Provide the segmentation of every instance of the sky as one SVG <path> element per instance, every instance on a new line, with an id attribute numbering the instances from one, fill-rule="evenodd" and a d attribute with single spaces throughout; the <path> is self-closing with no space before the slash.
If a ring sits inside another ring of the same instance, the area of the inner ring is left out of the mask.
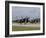
<path id="1" fill-rule="evenodd" d="M 40 18 L 40 8 L 39 7 L 16 7 L 14 6 L 12 7 L 12 20 L 20 19 L 22 15 L 23 16 L 23 19 L 26 16 L 30 17 L 31 20 L 34 17 L 34 18 L 38 18 L 38 17 Z M 16 17 L 16 16 L 18 16 Z M 31 17 L 33 17 L 31 18 Z M 18 18 L 17 18 L 18 17 Z"/>

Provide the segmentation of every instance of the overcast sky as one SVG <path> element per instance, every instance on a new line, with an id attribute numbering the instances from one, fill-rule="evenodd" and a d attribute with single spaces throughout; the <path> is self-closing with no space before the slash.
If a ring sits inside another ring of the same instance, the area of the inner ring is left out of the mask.
<path id="1" fill-rule="evenodd" d="M 40 18 L 40 8 L 38 7 L 17 7 L 13 6 L 12 9 L 12 18 L 13 20 L 17 19 L 16 16 L 21 17 L 21 16 L 25 17 L 26 16 L 31 17 L 38 18 L 38 15 Z M 30 19 L 31 19 L 31 18 L 30 17 Z"/>

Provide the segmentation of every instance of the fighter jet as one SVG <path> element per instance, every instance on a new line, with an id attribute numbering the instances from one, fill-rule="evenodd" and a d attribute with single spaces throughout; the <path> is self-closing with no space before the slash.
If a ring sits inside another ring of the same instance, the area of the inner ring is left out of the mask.
<path id="1" fill-rule="evenodd" d="M 30 23 L 36 23 L 40 22 L 40 18 L 35 18 L 34 20 L 34 18 L 30 20 L 29 19 L 31 18 L 26 16 L 25 18 L 21 17 L 21 19 L 14 20 L 13 22 L 19 23 L 23 24 L 21 23 L 25 23 L 25 24 L 29 22 Z"/>

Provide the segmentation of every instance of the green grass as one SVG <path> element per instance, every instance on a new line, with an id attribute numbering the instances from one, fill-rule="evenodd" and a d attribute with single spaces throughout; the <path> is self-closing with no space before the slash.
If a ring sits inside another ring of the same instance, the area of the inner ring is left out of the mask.
<path id="1" fill-rule="evenodd" d="M 33 28 L 35 27 L 24 27 L 20 26 L 22 27 L 18 26 L 20 27 L 16 26 L 12 26 L 12 31 L 21 31 L 32 30 L 40 30 L 40 28 L 39 27 Z"/>

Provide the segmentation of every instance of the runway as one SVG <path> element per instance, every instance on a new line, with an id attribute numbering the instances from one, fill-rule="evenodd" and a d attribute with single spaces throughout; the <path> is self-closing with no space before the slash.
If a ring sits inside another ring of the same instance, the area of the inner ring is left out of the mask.
<path id="1" fill-rule="evenodd" d="M 40 23 L 35 23 L 37 24 L 33 23 L 34 24 L 30 23 L 24 24 L 25 23 L 22 24 L 16 23 L 11 24 L 14 26 L 23 27 L 40 27 Z"/>

